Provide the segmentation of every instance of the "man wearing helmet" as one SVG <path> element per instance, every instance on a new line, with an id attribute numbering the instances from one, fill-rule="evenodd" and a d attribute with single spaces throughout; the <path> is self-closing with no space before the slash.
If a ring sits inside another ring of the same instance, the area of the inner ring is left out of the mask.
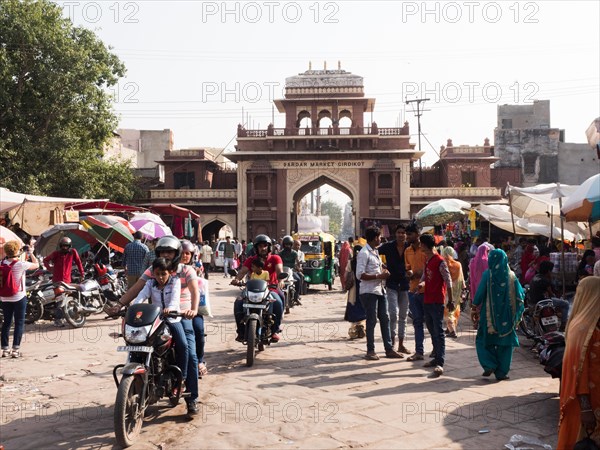
<path id="1" fill-rule="evenodd" d="M 282 249 L 279 253 L 283 263 L 283 266 L 292 270 L 293 278 L 294 276 L 295 291 L 293 299 L 294 303 L 299 303 L 299 296 L 302 279 L 299 273 L 299 254 L 293 249 L 294 239 L 288 235 L 282 239 Z"/>
<path id="2" fill-rule="evenodd" d="M 237 275 L 230 283 L 237 286 L 251 270 L 252 262 L 259 258 L 264 262 L 264 268 L 269 274 L 270 278 L 269 283 L 272 285 L 280 285 L 277 275 L 283 272 L 283 263 L 280 256 L 272 254 L 272 244 L 271 239 L 267 236 L 263 234 L 256 236 L 253 247 L 257 255 L 247 258 Z M 272 341 L 276 342 L 280 340 L 279 329 L 283 314 L 283 307 L 282 296 L 280 292 L 273 288 L 271 289 L 272 295 L 277 299 L 272 303 L 273 313 L 275 316 L 272 337 Z M 234 303 L 234 314 L 237 326 L 238 335 L 237 340 L 243 339 L 245 333 L 243 321 L 244 314 L 243 307 L 243 300 L 236 300 Z"/>
<path id="3" fill-rule="evenodd" d="M 155 250 L 157 257 L 164 258 L 169 261 L 172 274 L 177 274 L 181 282 L 181 291 L 180 302 L 183 319 L 181 322 L 187 339 L 186 362 L 180 369 L 186 382 L 186 386 L 190 393 L 190 397 L 186 399 L 188 416 L 193 416 L 199 413 L 199 408 L 197 403 L 198 395 L 198 364 L 194 331 L 191 319 L 196 316 L 199 303 L 199 294 L 196 271 L 193 266 L 181 264 L 182 246 L 181 242 L 174 236 L 164 236 L 157 242 Z M 119 300 L 120 306 L 126 306 L 137 296 L 149 279 L 154 277 L 150 268 L 144 272 L 140 278 Z M 116 313 L 120 307 L 111 312 Z"/>
<path id="4" fill-rule="evenodd" d="M 76 249 L 72 248 L 72 242 L 70 238 L 64 236 L 59 240 L 58 249 L 43 259 L 44 266 L 48 268 L 52 267 L 52 283 L 58 283 L 62 282 L 71 283 L 71 274 L 74 261 L 81 277 L 84 278 L 84 271 L 82 263 L 78 253 Z M 60 327 L 64 327 L 64 320 L 62 316 L 62 308 L 58 307 L 56 311 L 55 326 Z"/>

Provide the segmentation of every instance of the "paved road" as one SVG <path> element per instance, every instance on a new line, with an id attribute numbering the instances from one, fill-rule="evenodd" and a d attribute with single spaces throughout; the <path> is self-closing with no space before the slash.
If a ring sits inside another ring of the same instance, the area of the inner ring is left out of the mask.
<path id="1" fill-rule="evenodd" d="M 216 273 L 211 279 L 213 318 L 207 321 L 207 357 L 210 373 L 201 382 L 202 413 L 193 421 L 184 420 L 185 406 L 155 408 L 153 417 L 146 422 L 135 449 L 216 448 L 346 448 L 351 447 L 424 449 L 441 448 L 464 449 L 502 449 L 514 434 L 541 438 L 544 443 L 555 446 L 558 403 L 558 382 L 547 376 L 525 346 L 516 351 L 510 381 L 498 382 L 482 378 L 474 349 L 474 332 L 463 321 L 459 339 L 448 341 L 446 373 L 439 379 L 428 379 L 429 370 L 420 364 L 382 358 L 373 362 L 364 360 L 365 341 L 348 341 L 347 324 L 343 322 L 344 298 L 340 291 L 316 290 L 303 298 L 303 306 L 294 309 L 284 322 L 283 340 L 259 354 L 253 368 L 244 367 L 245 348 L 234 340 L 231 306 L 237 290 Z M 48 322 L 27 327 L 22 360 L 1 360 L 1 415 L 0 442 L 8 449 L 47 448 L 112 448 L 114 444 L 112 412 L 116 390 L 111 374 L 113 365 L 122 362 L 123 355 L 114 350 L 121 343 L 108 335 L 119 328 L 115 321 L 104 321 L 98 316 L 80 330 L 54 329 Z M 377 349 L 383 357 L 382 345 L 378 340 Z M 411 333 L 408 344 L 410 349 L 413 342 Z M 427 340 L 426 351 L 432 350 Z"/>

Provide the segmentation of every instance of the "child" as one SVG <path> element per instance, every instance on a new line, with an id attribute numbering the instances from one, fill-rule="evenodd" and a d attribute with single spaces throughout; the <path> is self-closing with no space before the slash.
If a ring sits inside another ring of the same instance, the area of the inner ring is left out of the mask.
<path id="1" fill-rule="evenodd" d="M 133 304 L 141 303 L 148 298 L 151 304 L 162 306 L 163 313 L 174 312 L 180 312 L 180 305 L 181 283 L 179 276 L 171 276 L 170 269 L 170 262 L 161 257 L 154 260 L 152 264 L 152 270 L 154 278 L 148 280 L 144 287 L 133 301 Z M 178 366 L 185 374 L 188 362 L 187 342 L 180 316 L 175 318 L 167 318 L 167 324 L 175 342 L 176 357 Z"/>
<path id="2" fill-rule="evenodd" d="M 252 272 L 249 279 L 258 279 L 266 281 L 268 283 L 270 279 L 269 273 L 263 270 L 264 266 L 264 262 L 258 258 L 251 264 Z"/>

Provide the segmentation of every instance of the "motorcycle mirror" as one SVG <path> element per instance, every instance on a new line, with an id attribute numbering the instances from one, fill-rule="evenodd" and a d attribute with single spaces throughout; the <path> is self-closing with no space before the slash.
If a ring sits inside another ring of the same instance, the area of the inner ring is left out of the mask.
<path id="1" fill-rule="evenodd" d="M 238 275 L 238 271 L 234 269 L 229 269 L 228 272 L 229 275 L 233 277 L 236 277 Z"/>
<path id="2" fill-rule="evenodd" d="M 122 337 L 122 334 L 117 332 L 112 332 L 107 335 L 111 338 L 116 339 Z"/>
<path id="3" fill-rule="evenodd" d="M 288 273 L 282 272 L 278 274 L 277 279 L 280 280 L 286 279 L 288 275 L 286 274 Z"/>

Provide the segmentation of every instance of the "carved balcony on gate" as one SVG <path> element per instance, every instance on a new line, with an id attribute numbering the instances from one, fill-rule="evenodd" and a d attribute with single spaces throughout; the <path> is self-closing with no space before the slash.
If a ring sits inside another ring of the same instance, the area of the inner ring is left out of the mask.
<path id="1" fill-rule="evenodd" d="M 181 200 L 204 200 L 208 199 L 231 200 L 237 200 L 237 189 L 222 189 L 218 190 L 204 189 L 167 189 L 163 190 L 150 190 L 150 199 L 153 200 L 176 199 Z"/>

